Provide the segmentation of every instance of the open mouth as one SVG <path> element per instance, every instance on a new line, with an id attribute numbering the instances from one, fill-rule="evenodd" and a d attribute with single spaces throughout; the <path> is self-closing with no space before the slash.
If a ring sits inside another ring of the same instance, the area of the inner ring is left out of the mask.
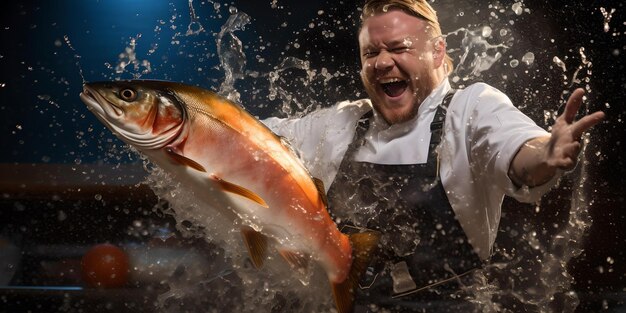
<path id="1" fill-rule="evenodd" d="M 83 102 L 87 105 L 88 109 L 92 111 L 95 110 L 103 114 L 103 110 L 101 106 L 95 98 L 93 92 L 92 92 L 85 86 L 83 90 L 84 91 L 80 93 L 80 97 Z"/>
<path id="2" fill-rule="evenodd" d="M 407 82 L 404 80 L 402 80 L 395 78 L 394 79 L 381 81 L 381 84 L 382 88 L 386 95 L 390 97 L 395 97 L 399 96 L 404 93 L 408 86 Z"/>
<path id="3" fill-rule="evenodd" d="M 97 92 L 93 90 L 88 86 L 84 86 L 83 92 L 80 95 L 80 97 L 83 101 L 88 106 L 89 110 L 97 112 L 104 115 L 105 114 L 112 117 L 119 117 L 123 116 L 124 112 L 120 109 L 105 99 Z"/>

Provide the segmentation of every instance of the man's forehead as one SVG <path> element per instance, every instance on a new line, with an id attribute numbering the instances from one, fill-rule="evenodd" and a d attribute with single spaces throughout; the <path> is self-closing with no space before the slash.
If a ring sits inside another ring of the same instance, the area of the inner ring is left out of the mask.
<path id="1" fill-rule="evenodd" d="M 428 23 L 422 19 L 408 14 L 400 10 L 391 10 L 384 13 L 379 13 L 369 17 L 364 20 L 359 34 L 359 42 L 362 44 L 366 42 L 381 40 L 390 41 L 398 40 L 401 41 L 408 37 L 421 37 L 421 35 L 428 33 Z"/>

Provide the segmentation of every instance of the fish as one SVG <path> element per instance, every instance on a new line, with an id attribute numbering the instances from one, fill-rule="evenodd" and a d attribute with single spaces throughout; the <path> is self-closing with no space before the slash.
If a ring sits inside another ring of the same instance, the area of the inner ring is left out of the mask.
<path id="1" fill-rule="evenodd" d="M 374 231 L 364 231 L 348 235 L 341 232 L 328 212 L 325 190 L 321 180 L 312 177 L 289 144 L 247 111 L 244 107 L 203 88 L 176 82 L 156 80 L 128 80 L 85 83 L 80 97 L 90 111 L 120 139 L 134 148 L 188 189 L 209 209 L 216 210 L 235 225 L 241 225 L 241 234 L 254 267 L 261 268 L 271 246 L 275 247 L 281 257 L 295 270 L 307 269 L 310 259 L 318 262 L 328 277 L 337 309 L 340 313 L 352 312 L 354 308 L 354 295 L 359 279 L 376 250 L 380 235 Z"/>

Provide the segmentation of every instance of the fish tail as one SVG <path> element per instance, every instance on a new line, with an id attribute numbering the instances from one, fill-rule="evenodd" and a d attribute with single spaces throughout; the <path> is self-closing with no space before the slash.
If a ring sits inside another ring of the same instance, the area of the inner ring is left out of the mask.
<path id="1" fill-rule="evenodd" d="M 373 254 L 376 250 L 380 237 L 380 233 L 373 231 L 368 231 L 349 235 L 350 242 L 352 247 L 352 263 L 349 274 L 343 282 L 337 283 L 332 283 L 333 293 L 338 312 L 341 313 L 348 313 L 353 311 L 354 307 L 354 295 L 362 275 L 365 271 Z"/>

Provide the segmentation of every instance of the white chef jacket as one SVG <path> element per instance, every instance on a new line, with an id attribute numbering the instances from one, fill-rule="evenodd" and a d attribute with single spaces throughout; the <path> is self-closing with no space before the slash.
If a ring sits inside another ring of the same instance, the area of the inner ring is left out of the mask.
<path id="1" fill-rule="evenodd" d="M 526 141 L 549 134 L 516 108 L 505 94 L 484 83 L 477 83 L 456 92 L 449 105 L 445 123 L 444 136 L 439 147 L 441 181 L 452 208 L 476 253 L 483 259 L 488 259 L 495 239 L 501 214 L 501 205 L 505 194 L 523 202 L 535 202 L 556 183 L 560 173 L 549 182 L 532 188 L 515 186 L 508 176 L 509 166 L 516 153 Z M 270 118 L 262 121 L 279 135 L 287 138 L 313 176 L 322 180 L 328 190 L 336 175 L 343 157 L 354 136 L 357 120 L 373 106 L 368 98 L 355 101 L 345 101 L 299 118 L 284 119 Z M 444 79 L 442 83 L 422 102 L 414 119 L 406 122 L 389 126 L 375 110 L 370 122 L 370 127 L 365 136 L 366 142 L 355 154 L 355 160 L 379 164 L 417 164 L 426 163 L 431 135 L 430 129 L 437 107 L 451 88 L 448 80 Z"/>

